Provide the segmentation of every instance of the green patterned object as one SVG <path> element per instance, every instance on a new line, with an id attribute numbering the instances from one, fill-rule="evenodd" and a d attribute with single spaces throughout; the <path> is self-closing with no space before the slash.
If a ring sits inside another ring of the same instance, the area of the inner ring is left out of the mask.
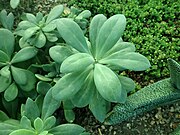
<path id="1" fill-rule="evenodd" d="M 151 110 L 159 106 L 172 103 L 177 101 L 180 100 L 180 90 L 179 85 L 180 81 L 179 76 L 180 72 L 179 64 L 173 60 L 172 59 L 168 59 L 168 63 L 169 65 L 171 78 L 164 79 L 148 86 L 129 96 L 125 104 L 117 104 L 114 108 L 112 112 L 110 112 L 106 119 L 105 123 L 108 124 L 114 124 L 119 123 L 126 120 L 130 118 Z"/>

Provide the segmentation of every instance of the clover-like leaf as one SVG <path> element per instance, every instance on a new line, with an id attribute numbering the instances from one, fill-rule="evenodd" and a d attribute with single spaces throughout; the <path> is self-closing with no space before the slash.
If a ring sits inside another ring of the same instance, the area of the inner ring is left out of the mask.
<path id="1" fill-rule="evenodd" d="M 66 73 L 75 72 L 83 71 L 90 65 L 94 63 L 94 58 L 90 55 L 86 53 L 77 53 L 75 54 L 70 56 L 66 59 L 65 59 L 61 65 L 60 70 L 62 73 Z"/>
<path id="2" fill-rule="evenodd" d="M 85 53 L 90 53 L 84 36 L 82 31 L 80 27 L 75 22 L 70 19 L 66 18 L 60 18 L 62 19 L 58 19 L 57 24 L 57 28 L 59 32 L 62 37 L 66 42 L 67 44 L 72 46 L 74 48 L 80 52 Z"/>
<path id="3" fill-rule="evenodd" d="M 115 45 L 118 40 L 119 40 L 123 33 L 126 25 L 126 20 L 125 16 L 121 14 L 116 14 L 118 15 L 115 15 L 111 17 L 106 21 L 103 24 L 99 31 L 98 36 L 97 34 L 96 45 L 96 58 L 98 59 L 102 58 L 105 53 Z"/>
<path id="4" fill-rule="evenodd" d="M 13 100 L 17 97 L 18 93 L 18 89 L 15 83 L 12 83 L 6 90 L 4 94 L 4 97 L 7 102 L 8 100 L 8 102 Z"/>

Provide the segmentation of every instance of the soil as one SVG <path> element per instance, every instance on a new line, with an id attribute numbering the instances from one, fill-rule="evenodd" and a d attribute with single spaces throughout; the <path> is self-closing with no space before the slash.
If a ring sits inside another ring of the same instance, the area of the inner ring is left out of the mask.
<path id="1" fill-rule="evenodd" d="M 153 134 L 162 135 L 169 135 L 177 126 L 180 122 L 180 103 L 175 103 L 173 104 L 161 107 L 158 108 L 149 112 L 136 117 L 131 118 L 129 121 L 127 121 L 114 125 L 108 126 L 98 122 L 87 108 L 81 109 L 76 110 L 76 118 L 75 123 L 76 123 L 82 126 L 89 132 L 93 135 L 155 135 Z M 66 0 L 62 1 L 54 0 L 44 0 L 38 1 L 40 0 L 34 0 L 32 5 L 27 5 L 25 4 L 14 10 L 13 11 L 16 17 L 17 13 L 19 15 L 23 13 L 24 12 L 31 12 L 37 13 L 37 11 L 40 11 L 44 13 L 44 14 L 48 12 L 53 7 L 59 3 L 64 3 L 64 4 L 68 1 Z M 1 0 L 2 3 L 3 0 Z"/>

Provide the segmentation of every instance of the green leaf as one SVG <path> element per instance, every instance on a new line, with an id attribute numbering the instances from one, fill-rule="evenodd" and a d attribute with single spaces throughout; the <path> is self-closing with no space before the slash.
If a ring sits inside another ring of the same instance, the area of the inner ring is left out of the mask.
<path id="1" fill-rule="evenodd" d="M 8 120 L 10 118 L 6 115 L 8 114 L 6 114 L 2 111 L 0 109 L 0 122 L 2 122 Z"/>
<path id="2" fill-rule="evenodd" d="M 0 92 L 2 92 L 8 88 L 11 83 L 11 76 L 9 79 L 3 76 L 0 76 L 1 87 L 0 88 Z"/>
<path id="3" fill-rule="evenodd" d="M 63 124 L 61 125 L 60 125 L 51 129 L 49 132 L 55 135 L 78 135 L 83 132 L 85 131 L 85 129 L 78 125 L 74 124 Z"/>
<path id="4" fill-rule="evenodd" d="M 0 75 L 7 78 L 8 79 L 10 79 L 11 75 L 9 68 L 9 65 L 8 65 L 4 67 L 0 70 Z"/>
<path id="5" fill-rule="evenodd" d="M 40 112 L 38 106 L 37 105 L 32 99 L 28 98 L 25 105 L 25 109 L 24 112 L 25 110 L 24 114 L 26 117 L 32 121 L 33 121 L 38 117 L 40 116 Z"/>
<path id="6" fill-rule="evenodd" d="M 35 74 L 36 77 L 40 80 L 50 82 L 52 81 L 52 79 L 39 74 Z"/>
<path id="7" fill-rule="evenodd" d="M 21 0 L 10 0 L 10 6 L 14 9 L 19 5 L 20 1 Z"/>
<path id="8" fill-rule="evenodd" d="M 18 125 L 14 125 L 7 123 L 0 123 L 0 134 L 3 135 L 8 135 L 12 132 L 19 129 Z"/>
<path id="9" fill-rule="evenodd" d="M 48 130 L 52 128 L 55 124 L 56 122 L 56 118 L 53 116 L 48 117 L 46 120 L 45 118 L 44 124 L 44 128 L 42 129 L 47 130 Z"/>
<path id="10" fill-rule="evenodd" d="M 60 18 L 62 19 L 58 19 L 57 24 L 57 28 L 59 32 L 62 37 L 66 42 L 66 43 L 74 48 L 80 52 L 90 53 L 87 45 L 86 40 L 81 29 L 73 20 L 66 18 Z"/>
<path id="11" fill-rule="evenodd" d="M 25 30 L 23 36 L 24 41 L 25 41 L 34 35 L 40 28 L 36 26 L 35 27 L 31 27 Z"/>
<path id="12" fill-rule="evenodd" d="M 84 71 L 87 67 L 95 62 L 93 57 L 90 55 L 86 53 L 77 53 L 73 55 L 72 55 L 65 59 L 61 65 L 60 70 L 62 73 L 66 73 L 75 72 Z"/>
<path id="13" fill-rule="evenodd" d="M 60 107 L 61 101 L 57 101 L 57 100 L 53 98 L 52 93 L 52 87 L 47 93 L 45 97 L 43 102 L 42 113 L 41 118 L 44 120 L 53 114 L 57 108 L 58 109 Z"/>
<path id="14" fill-rule="evenodd" d="M 8 100 L 8 102 L 13 100 L 17 97 L 18 93 L 18 89 L 15 83 L 12 83 L 6 90 L 4 94 L 4 97 L 7 102 Z"/>
<path id="15" fill-rule="evenodd" d="M 104 99 L 97 91 L 96 92 L 92 98 L 90 104 L 89 103 L 89 108 L 95 117 L 98 121 L 103 122 L 105 120 L 107 112 L 108 112 L 110 107 L 110 103 L 105 100 Z"/>
<path id="16" fill-rule="evenodd" d="M 36 19 L 38 23 L 43 19 L 43 14 L 41 12 L 37 12 L 39 13 L 36 13 Z"/>
<path id="17" fill-rule="evenodd" d="M 21 128 L 27 129 L 31 129 L 29 130 L 33 129 L 31 125 L 31 121 L 25 116 L 22 116 L 20 122 Z"/>
<path id="18" fill-rule="evenodd" d="M 135 85 L 134 81 L 130 78 L 122 76 L 119 76 L 119 79 L 122 85 L 122 88 L 126 90 L 127 94 L 128 93 L 134 90 L 135 89 Z"/>
<path id="19" fill-rule="evenodd" d="M 63 5 L 58 5 L 56 6 L 52 9 L 48 15 L 46 22 L 46 24 L 50 23 L 51 21 L 59 17 L 63 11 Z"/>
<path id="20" fill-rule="evenodd" d="M 56 42 L 58 39 L 57 35 L 52 33 L 44 33 L 48 41 L 52 42 Z"/>
<path id="21" fill-rule="evenodd" d="M 99 32 L 97 36 L 96 43 L 96 57 L 98 60 L 104 57 L 103 56 L 103 55 L 116 44 L 119 39 L 122 35 L 124 31 L 126 24 L 126 20 L 125 16 L 121 14 L 116 14 L 118 15 L 115 15 L 109 18 L 102 26 L 99 31 Z"/>
<path id="22" fill-rule="evenodd" d="M 41 47 L 45 46 L 46 42 L 46 38 L 43 32 L 41 31 L 37 33 L 36 36 L 32 42 L 32 44 L 38 48 L 43 48 Z"/>
<path id="23" fill-rule="evenodd" d="M 41 31 L 45 32 L 49 32 L 53 31 L 56 27 L 56 21 L 55 20 L 49 23 L 41 29 L 43 30 Z"/>
<path id="24" fill-rule="evenodd" d="M 63 61 L 68 57 L 73 54 L 72 52 L 68 47 L 64 46 L 54 46 L 50 48 L 49 51 L 50 56 L 54 61 L 58 63 L 62 63 L 62 61 Z"/>
<path id="25" fill-rule="evenodd" d="M 37 22 L 36 18 L 33 14 L 29 13 L 26 13 L 26 17 L 28 21 L 32 23 L 37 24 Z"/>
<path id="26" fill-rule="evenodd" d="M 21 21 L 18 25 L 17 30 L 21 29 L 24 30 L 25 30 L 32 27 L 36 27 L 37 26 L 33 23 L 28 21 Z"/>
<path id="27" fill-rule="evenodd" d="M 94 53 L 95 55 L 96 43 L 97 36 L 98 34 L 100 29 L 104 23 L 107 19 L 103 14 L 99 14 L 95 16 L 94 16 L 92 20 L 91 21 L 90 25 L 89 36 L 92 48 L 93 55 Z"/>
<path id="28" fill-rule="evenodd" d="M 14 15 L 11 13 L 9 13 L 7 17 L 6 24 L 7 22 L 7 27 L 6 28 L 10 30 L 12 30 L 14 23 Z"/>
<path id="29" fill-rule="evenodd" d="M 38 51 L 35 47 L 26 47 L 24 48 L 23 48 L 18 52 L 15 54 L 11 61 L 11 63 L 15 63 L 25 61 L 30 59 L 34 57 L 34 55 L 35 57 Z"/>
<path id="30" fill-rule="evenodd" d="M 75 94 L 71 100 L 74 105 L 74 106 L 79 107 L 84 107 L 88 105 L 93 97 L 96 90 L 95 83 L 94 85 L 94 80 L 93 71 L 91 71 L 89 75 L 86 79 L 83 85 L 79 91 Z"/>
<path id="31" fill-rule="evenodd" d="M 26 85 L 28 81 L 27 76 L 24 69 L 19 68 L 12 66 L 11 65 L 11 69 L 13 78 L 17 84 L 24 85 Z"/>
<path id="32" fill-rule="evenodd" d="M 16 130 L 9 134 L 10 135 L 36 135 L 36 133 L 34 131 L 25 129 L 20 129 Z"/>
<path id="33" fill-rule="evenodd" d="M 63 100 L 67 100 L 71 98 L 72 96 L 78 92 L 83 84 L 86 77 L 86 75 L 83 71 L 83 73 L 76 72 L 78 73 L 74 72 L 76 73 L 71 73 L 67 74 L 60 79 L 58 81 L 52 88 L 52 94 L 53 98 L 55 98 L 57 100 L 61 101 Z"/>
<path id="34" fill-rule="evenodd" d="M 4 52 L 0 50 L 0 63 L 6 63 L 10 61 L 10 59 L 8 55 Z"/>
<path id="35" fill-rule="evenodd" d="M 91 16 L 91 12 L 89 10 L 85 10 L 81 12 L 76 18 L 76 19 L 79 18 L 77 19 L 89 18 Z"/>
<path id="36" fill-rule="evenodd" d="M 36 88 L 38 93 L 43 95 L 47 95 L 46 94 L 48 91 L 52 86 L 48 83 L 41 81 L 39 83 L 38 81 L 37 87 L 38 88 Z"/>
<path id="37" fill-rule="evenodd" d="M 108 64 L 112 66 L 116 66 L 120 68 L 121 70 L 121 68 L 137 71 L 141 71 L 145 70 L 150 67 L 150 64 L 148 59 L 144 56 L 138 53 L 134 52 L 117 52 L 99 61 L 100 63 L 104 64 Z"/>
<path id="38" fill-rule="evenodd" d="M 71 110 L 75 107 L 74 106 L 70 100 L 67 100 L 63 102 L 63 106 L 65 118 L 68 122 L 72 123 L 75 119 L 75 114 L 73 110 Z"/>
<path id="39" fill-rule="evenodd" d="M 126 92 L 127 91 L 123 91 L 122 86 L 117 76 L 112 70 L 105 66 L 100 64 L 95 64 L 94 75 L 94 81 L 97 89 L 103 98 L 110 102 L 115 102 L 124 103 L 126 99 L 126 97 L 124 97 L 124 92 Z"/>
<path id="40" fill-rule="evenodd" d="M 43 129 L 44 124 L 42 120 L 38 117 L 38 118 L 35 119 L 34 123 L 34 127 L 37 132 L 40 133 Z"/>
<path id="41" fill-rule="evenodd" d="M 10 58 L 14 50 L 14 43 L 15 39 L 13 33 L 10 31 L 9 30 L 0 28 L 0 42 L 1 40 L 0 45 L 0 50 L 1 50 L 6 53 Z M 8 41 L 7 39 L 8 36 Z"/>
<path id="42" fill-rule="evenodd" d="M 136 48 L 135 48 L 134 44 L 127 42 L 119 42 L 115 44 L 106 54 L 106 56 L 110 55 L 117 52 L 119 53 L 126 52 L 135 52 Z"/>

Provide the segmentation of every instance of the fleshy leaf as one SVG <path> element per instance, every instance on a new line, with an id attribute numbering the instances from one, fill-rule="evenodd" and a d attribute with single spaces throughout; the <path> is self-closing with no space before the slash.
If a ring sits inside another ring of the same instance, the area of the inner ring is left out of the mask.
<path id="1" fill-rule="evenodd" d="M 107 101 L 114 102 L 124 103 L 126 99 L 126 91 L 122 89 L 122 86 L 117 76 L 112 70 L 105 66 L 100 64 L 95 64 L 94 75 L 94 81 L 97 89 L 103 98 L 107 100 Z"/>
<path id="2" fill-rule="evenodd" d="M 89 50 L 87 45 L 86 40 L 81 29 L 78 25 L 78 24 L 73 21 L 73 20 L 66 18 L 60 18 L 62 19 L 58 19 L 57 24 L 57 28 L 59 32 L 62 37 L 66 42 L 67 44 L 72 46 L 74 48 L 80 52 L 90 53 L 89 52 Z"/>
<path id="3" fill-rule="evenodd" d="M 34 131 L 25 129 L 18 129 L 20 130 L 16 130 L 9 134 L 10 135 L 36 135 L 36 133 Z"/>
<path id="4" fill-rule="evenodd" d="M 4 52 L 0 50 L 0 63 L 4 63 L 9 62 L 10 59 L 8 55 Z"/>
<path id="5" fill-rule="evenodd" d="M 78 125 L 74 124 L 63 124 L 58 126 L 57 126 L 53 128 L 50 130 L 48 131 L 51 133 L 55 135 L 78 135 L 83 132 L 85 131 L 85 129 Z"/>
<path id="6" fill-rule="evenodd" d="M 44 128 L 44 130 L 48 130 L 52 128 L 55 124 L 56 122 L 56 118 L 54 116 L 50 116 L 52 117 L 47 117 L 49 118 L 45 119 L 44 124 L 43 130 Z"/>
<path id="7" fill-rule="evenodd" d="M 71 73 L 67 74 L 60 79 L 52 88 L 52 94 L 53 98 L 54 98 L 60 101 L 64 100 L 68 100 L 69 99 L 80 90 L 80 89 L 83 84 L 86 77 L 86 75 L 83 71 L 83 73 L 76 72 L 78 73 Z"/>
<path id="8" fill-rule="evenodd" d="M 50 23 L 51 21 L 59 17 L 63 11 L 63 5 L 58 5 L 56 6 L 52 9 L 48 15 L 46 22 L 46 24 Z"/>
<path id="9" fill-rule="evenodd" d="M 48 83 L 42 81 L 38 82 L 38 83 L 36 88 L 38 93 L 43 95 L 47 95 L 46 94 L 48 91 L 52 86 Z"/>
<path id="10" fill-rule="evenodd" d="M 62 63 L 62 61 L 64 61 L 68 56 L 72 55 L 72 51 L 67 47 L 63 46 L 54 46 L 50 48 L 49 52 L 50 56 L 54 61 L 58 63 Z"/>
<path id="11" fill-rule="evenodd" d="M 91 19 L 90 27 L 89 36 L 91 44 L 93 55 L 95 52 L 96 46 L 96 42 L 97 36 L 99 32 L 99 31 L 103 24 L 107 19 L 103 14 L 99 14 L 95 16 L 94 16 L 92 20 Z"/>
<path id="12" fill-rule="evenodd" d="M 15 54 L 11 61 L 13 63 L 15 63 L 25 61 L 30 59 L 34 57 L 34 55 L 35 57 L 38 51 L 35 47 L 26 47 L 20 50 L 20 51 Z"/>
<path id="13" fill-rule="evenodd" d="M 34 127 L 36 130 L 36 132 L 37 130 L 39 134 L 43 129 L 44 124 L 42 120 L 38 117 L 38 118 L 35 119 L 34 123 Z"/>
<path id="14" fill-rule="evenodd" d="M 31 27 L 25 30 L 24 33 L 23 37 L 24 41 L 25 41 L 34 35 L 37 31 L 37 30 L 41 29 L 39 27 L 35 26 L 36 27 Z"/>
<path id="15" fill-rule="evenodd" d="M 127 92 L 128 93 L 134 90 L 135 89 L 135 85 L 134 81 L 130 78 L 123 76 L 119 76 L 119 79 L 122 85 L 122 88 L 126 90 Z"/>
<path id="16" fill-rule="evenodd" d="M 113 54 L 99 61 L 99 62 L 103 64 L 107 64 L 111 66 L 115 66 L 119 68 L 119 69 L 123 69 L 122 68 L 131 70 L 136 71 L 141 71 L 145 70 L 150 67 L 150 63 L 148 59 L 144 56 L 138 53 L 134 52 L 117 52 Z"/>
<path id="17" fill-rule="evenodd" d="M 26 17 L 28 21 L 33 23 L 36 24 L 37 24 L 37 21 L 35 16 L 34 15 L 30 13 L 26 13 Z"/>
<path id="18" fill-rule="evenodd" d="M 61 65 L 60 70 L 62 73 L 66 73 L 75 72 L 83 71 L 90 65 L 94 63 L 94 60 L 92 56 L 86 53 L 77 53 L 73 55 L 72 55 L 65 59 Z"/>
<path id="19" fill-rule="evenodd" d="M 67 101 L 63 101 L 63 106 L 65 118 L 69 123 L 72 123 L 75 119 L 75 114 L 73 110 L 74 106 L 70 100 L 65 100 Z"/>
<path id="20" fill-rule="evenodd" d="M 122 35 L 124 31 L 126 24 L 126 20 L 125 16 L 121 14 L 116 14 L 118 15 L 115 15 L 109 18 L 103 25 L 100 29 L 98 35 L 97 34 L 96 45 L 96 57 L 98 60 L 102 58 L 103 58 L 103 56 L 107 51 L 113 47 Z"/>
<path id="21" fill-rule="evenodd" d="M 38 48 L 43 48 L 41 47 L 45 46 L 46 42 L 46 38 L 43 32 L 41 31 L 37 33 L 35 38 L 33 39 L 32 44 Z"/>
<path id="22" fill-rule="evenodd" d="M 0 50 L 1 50 L 6 53 L 10 58 L 14 50 L 14 43 L 15 39 L 13 33 L 10 31 L 9 30 L 0 28 Z M 8 36 L 8 41 L 7 39 Z"/>
<path id="23" fill-rule="evenodd" d="M 17 30 L 22 29 L 20 30 L 25 30 L 31 27 L 35 27 L 37 26 L 33 23 L 28 21 L 21 21 L 18 25 Z"/>
<path id="24" fill-rule="evenodd" d="M 10 118 L 6 115 L 8 114 L 6 114 L 2 111 L 0 109 L 0 122 L 2 122 L 9 119 Z"/>
<path id="25" fill-rule="evenodd" d="M 10 6 L 14 9 L 19 5 L 20 1 L 21 0 L 10 0 Z"/>
<path id="26" fill-rule="evenodd" d="M 8 135 L 12 132 L 19 129 L 18 125 L 14 125 L 9 123 L 0 123 L 0 134 L 3 135 Z"/>
<path id="27" fill-rule="evenodd" d="M 0 88 L 0 92 L 4 92 L 3 91 L 7 89 L 5 88 L 9 88 L 8 87 L 11 83 L 11 77 L 9 78 L 3 77 L 5 76 L 0 76 L 1 87 Z"/>
<path id="28" fill-rule="evenodd" d="M 15 83 L 12 83 L 6 90 L 4 94 L 4 97 L 7 102 L 8 100 L 8 102 L 13 100 L 17 97 L 18 93 L 18 89 Z"/>
<path id="29" fill-rule="evenodd" d="M 95 117 L 98 121 L 103 122 L 105 120 L 107 112 L 109 111 L 110 106 L 110 102 L 107 102 L 96 90 L 96 94 L 93 96 L 89 105 L 89 108 Z"/>

